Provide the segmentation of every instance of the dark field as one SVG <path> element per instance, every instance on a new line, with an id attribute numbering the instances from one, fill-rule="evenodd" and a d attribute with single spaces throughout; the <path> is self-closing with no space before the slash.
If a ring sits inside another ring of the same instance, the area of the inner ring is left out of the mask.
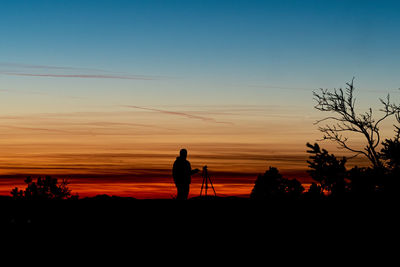
<path id="1" fill-rule="evenodd" d="M 104 255 L 99 255 L 94 251 L 97 258 L 106 255 L 114 248 L 129 258 L 137 259 L 143 257 L 150 262 L 158 260 L 162 255 L 162 261 L 176 262 L 189 260 L 186 255 L 190 255 L 190 260 L 207 262 L 213 257 L 239 259 L 246 262 L 257 257 L 268 261 L 274 258 L 285 262 L 300 260 L 294 257 L 308 258 L 328 254 L 338 260 L 349 253 L 355 258 L 354 252 L 361 246 L 371 249 L 386 248 L 396 240 L 399 233 L 398 206 L 391 201 L 385 200 L 348 201 L 256 201 L 244 198 L 192 199 L 181 201 L 170 199 L 140 200 L 126 198 L 101 196 L 93 198 L 63 201 L 17 201 L 3 197 L 0 202 L 1 215 L 0 220 L 4 233 L 11 233 L 18 249 L 30 243 L 30 248 L 43 249 L 38 245 L 44 243 L 46 248 L 58 249 L 60 245 L 68 248 L 62 252 L 69 258 L 77 247 L 83 252 L 95 248 L 103 249 Z"/>
<path id="2" fill-rule="evenodd" d="M 392 199 L 336 200 L 325 200 L 321 201 L 305 200 L 297 201 L 283 200 L 257 201 L 246 198 L 231 197 L 202 199 L 194 198 L 184 201 L 179 201 L 172 199 L 154 199 L 140 200 L 131 198 L 104 196 L 91 197 L 74 200 L 40 201 L 14 200 L 8 197 L 0 197 L 0 223 L 8 225 L 44 225 L 93 226 L 112 225 L 127 226 L 134 225 L 145 228 L 150 228 L 155 225 L 155 229 L 165 228 L 174 229 L 189 227 L 201 227 L 209 229 L 231 227 L 261 227 L 265 225 L 276 225 L 294 227 L 311 226 L 318 228 L 334 222 L 355 228 L 355 224 L 348 224 L 349 220 L 362 222 L 377 219 L 391 223 L 397 216 L 400 210 L 396 201 Z"/>

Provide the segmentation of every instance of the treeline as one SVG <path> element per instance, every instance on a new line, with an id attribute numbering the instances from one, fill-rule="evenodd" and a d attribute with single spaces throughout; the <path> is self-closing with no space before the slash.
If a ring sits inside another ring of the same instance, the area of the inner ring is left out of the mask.
<path id="1" fill-rule="evenodd" d="M 279 172 L 277 168 L 271 167 L 263 174 L 258 176 L 250 196 L 253 199 L 259 199 L 263 200 L 272 199 L 311 199 L 318 200 L 330 198 L 330 199 L 351 197 L 352 198 L 379 197 L 395 197 L 399 194 L 400 182 L 400 143 L 398 138 L 391 140 L 386 140 L 380 153 L 380 158 L 385 164 L 381 167 L 354 167 L 350 169 L 346 168 L 347 157 L 338 158 L 324 149 L 321 149 L 317 143 L 313 144 L 307 143 L 309 158 L 308 163 L 309 170 L 307 171 L 314 182 L 307 191 L 297 179 L 285 179 Z"/>
<path id="2" fill-rule="evenodd" d="M 292 181 L 282 178 L 277 169 L 271 168 L 258 178 L 252 191 L 251 197 L 257 199 L 280 197 L 296 198 L 301 196 L 311 198 L 339 197 L 350 196 L 356 197 L 367 196 L 397 196 L 399 188 L 400 181 L 400 105 L 392 102 L 389 94 L 383 99 L 379 99 L 381 106 L 380 111 L 378 118 L 370 107 L 366 112 L 358 112 L 356 106 L 356 99 L 354 95 L 354 79 L 347 84 L 345 89 L 336 89 L 332 90 L 322 89 L 318 92 L 313 92 L 316 110 L 330 114 L 326 117 L 319 120 L 314 123 L 320 125 L 319 130 L 323 135 L 322 140 L 327 140 L 336 143 L 339 148 L 352 152 L 356 156 L 364 156 L 371 164 L 367 167 L 355 167 L 350 169 L 346 168 L 347 158 L 338 159 L 334 154 L 330 154 L 327 150 L 321 149 L 317 142 L 313 145 L 307 142 L 308 152 L 310 156 L 308 162 L 310 168 L 308 172 L 314 181 L 308 191 L 304 193 L 304 189 L 297 180 Z M 381 141 L 380 123 L 391 117 L 395 117 L 398 125 L 394 125 L 395 137 Z M 353 147 L 348 133 L 359 135 L 364 141 L 364 147 Z"/>

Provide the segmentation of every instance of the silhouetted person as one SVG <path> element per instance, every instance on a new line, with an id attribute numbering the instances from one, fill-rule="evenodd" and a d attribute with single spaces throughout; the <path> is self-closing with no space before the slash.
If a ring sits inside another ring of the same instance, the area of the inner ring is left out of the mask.
<path id="1" fill-rule="evenodd" d="M 174 182 L 176 186 L 177 190 L 177 199 L 180 200 L 186 200 L 188 197 L 190 184 L 191 182 L 191 175 L 192 175 L 198 172 L 200 170 L 196 169 L 192 170 L 190 162 L 186 159 L 187 157 L 187 150 L 185 149 L 181 149 L 180 152 L 180 156 L 176 158 L 176 159 L 173 165 L 173 169 L 172 171 Z"/>

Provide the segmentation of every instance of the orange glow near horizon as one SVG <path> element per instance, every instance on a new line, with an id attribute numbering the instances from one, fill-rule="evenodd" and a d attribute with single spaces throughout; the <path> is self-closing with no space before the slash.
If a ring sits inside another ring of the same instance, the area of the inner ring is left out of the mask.
<path id="1" fill-rule="evenodd" d="M 176 189 L 172 182 L 173 181 L 165 182 L 103 182 L 105 181 L 90 182 L 74 179 L 69 185 L 73 195 L 77 194 L 80 198 L 85 197 L 92 197 L 98 195 L 103 195 L 127 197 L 133 197 L 139 199 L 172 199 L 176 197 Z M 249 197 L 254 185 L 255 178 L 253 183 L 218 183 L 218 181 L 213 180 L 213 185 L 216 192 L 217 196 L 223 197 L 230 196 Z M 16 188 L 23 189 L 26 187 L 22 178 L 15 182 L 4 184 L 0 184 L 0 195 L 9 195 L 12 188 Z M 199 178 L 191 184 L 189 197 L 199 196 L 201 189 L 201 179 Z M 213 195 L 213 191 L 211 187 L 208 187 L 208 195 Z M 309 188 L 310 183 L 302 183 L 306 190 Z M 11 183 L 13 186 L 11 189 L 10 185 Z"/>
<path id="2" fill-rule="evenodd" d="M 184 146 L 189 152 L 188 158 L 194 169 L 207 165 L 214 178 L 217 192 L 223 195 L 249 195 L 258 174 L 263 173 L 271 166 L 276 167 L 288 178 L 296 178 L 305 183 L 309 182 L 306 172 L 307 166 L 306 142 L 312 142 L 318 138 L 319 133 L 312 128 L 313 117 L 297 114 L 291 109 L 285 111 L 280 108 L 255 106 L 241 107 L 226 106 L 228 107 L 193 107 L 175 108 L 173 112 L 158 108 L 141 109 L 109 111 L 62 113 L 45 113 L 18 115 L 11 115 L 0 117 L 1 139 L 0 164 L 1 194 L 8 194 L 13 187 L 20 186 L 24 179 L 16 180 L 11 177 L 37 176 L 72 177 L 70 186 L 74 193 L 84 196 L 99 194 L 105 194 L 130 196 L 140 198 L 171 197 L 176 193 L 171 178 L 171 167 L 180 149 Z M 199 181 L 192 184 L 192 194 L 197 194 Z M 326 143 L 328 149 L 334 147 Z"/>

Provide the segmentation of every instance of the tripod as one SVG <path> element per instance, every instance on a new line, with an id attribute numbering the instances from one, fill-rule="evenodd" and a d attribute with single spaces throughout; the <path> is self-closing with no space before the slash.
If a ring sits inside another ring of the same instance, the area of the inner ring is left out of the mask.
<path id="1" fill-rule="evenodd" d="M 210 183 L 212 190 L 213 188 L 214 196 L 216 196 L 216 192 L 214 188 L 210 177 L 208 173 L 207 166 L 204 166 L 202 171 L 202 175 L 203 179 L 200 193 L 200 197 L 202 196 L 203 188 L 205 189 L 205 193 L 204 196 L 207 196 L 207 191 L 209 187 L 209 185 Z"/>

